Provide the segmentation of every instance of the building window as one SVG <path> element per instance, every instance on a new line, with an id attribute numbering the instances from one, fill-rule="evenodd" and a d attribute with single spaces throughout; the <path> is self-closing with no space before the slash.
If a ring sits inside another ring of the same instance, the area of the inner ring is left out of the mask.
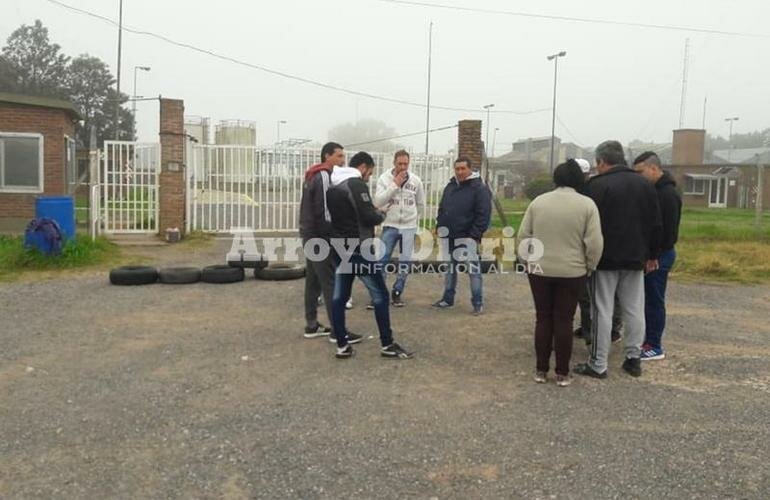
<path id="1" fill-rule="evenodd" d="M 40 134 L 0 133 L 0 192 L 43 192 L 43 138 Z"/>
<path id="2" fill-rule="evenodd" d="M 706 179 L 697 179 L 686 175 L 685 180 L 684 195 L 704 195 L 706 190 Z"/>

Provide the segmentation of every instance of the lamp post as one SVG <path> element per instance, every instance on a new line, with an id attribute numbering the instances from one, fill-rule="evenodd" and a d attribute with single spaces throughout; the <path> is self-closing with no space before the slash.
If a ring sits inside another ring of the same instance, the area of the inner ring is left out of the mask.
<path id="1" fill-rule="evenodd" d="M 489 157 L 489 142 L 490 114 L 491 110 L 496 104 L 489 104 L 482 107 L 487 111 L 486 137 L 485 142 L 485 150 L 487 158 Z"/>
<path id="2" fill-rule="evenodd" d="M 497 127 L 496 127 L 493 132 L 493 136 L 491 149 L 491 153 L 494 157 L 495 154 L 495 150 L 496 138 L 497 133 L 500 129 Z"/>
<path id="3" fill-rule="evenodd" d="M 553 173 L 554 163 L 555 131 L 556 112 L 557 92 L 558 58 L 566 56 L 566 51 L 561 51 L 561 52 L 547 56 L 547 60 L 554 60 L 554 73 L 553 94 L 552 117 L 551 145 L 550 152 L 550 158 L 549 162 L 550 166 L 550 172 Z"/>
<path id="4" fill-rule="evenodd" d="M 732 152 L 733 146 L 732 142 L 733 128 L 733 123 L 739 120 L 739 117 L 731 117 L 724 120 L 729 123 L 729 137 L 728 158 L 728 162 L 732 163 L 731 162 Z"/>
<path id="5" fill-rule="evenodd" d="M 136 129 L 136 99 L 138 98 L 137 91 L 137 71 L 140 70 L 148 72 L 152 69 L 147 66 L 134 66 L 133 92 L 133 96 L 132 111 L 134 118 L 134 125 Z"/>
<path id="6" fill-rule="evenodd" d="M 120 140 L 120 111 L 121 105 L 120 101 L 121 83 L 121 70 L 122 48 L 122 30 L 123 8 L 123 0 L 119 0 L 119 13 L 118 36 L 117 59 L 116 91 L 114 125 L 114 140 Z"/>
<path id="7" fill-rule="evenodd" d="M 280 142 L 280 133 L 281 125 L 283 124 L 287 124 L 287 121 L 283 120 L 279 120 L 278 122 L 277 120 L 277 139 L 276 144 L 277 146 Z"/>

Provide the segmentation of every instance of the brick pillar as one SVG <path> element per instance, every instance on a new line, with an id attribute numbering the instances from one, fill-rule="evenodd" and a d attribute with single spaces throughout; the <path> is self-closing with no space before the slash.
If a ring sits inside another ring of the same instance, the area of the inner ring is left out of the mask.
<path id="1" fill-rule="evenodd" d="M 178 228 L 183 235 L 185 227 L 186 195 L 184 152 L 185 141 L 184 128 L 184 100 L 168 99 L 160 99 L 160 127 L 159 132 L 161 151 L 161 171 L 159 181 L 159 229 L 161 235 L 165 235 L 167 228 Z"/>
<path id="2" fill-rule="evenodd" d="M 463 120 L 458 123 L 458 156 L 466 156 L 470 158 L 473 170 L 480 170 L 482 165 L 483 153 L 483 143 L 481 138 L 482 124 L 482 120 Z"/>

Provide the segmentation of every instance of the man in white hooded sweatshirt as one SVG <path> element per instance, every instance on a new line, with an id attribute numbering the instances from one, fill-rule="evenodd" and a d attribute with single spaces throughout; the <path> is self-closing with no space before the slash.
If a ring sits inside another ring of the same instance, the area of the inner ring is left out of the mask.
<path id="1" fill-rule="evenodd" d="M 391 304 L 397 308 L 404 305 L 401 297 L 403 293 L 413 252 L 420 214 L 425 206 L 425 194 L 421 179 L 415 174 L 409 171 L 410 155 L 406 150 L 400 150 L 395 153 L 393 162 L 394 168 L 386 171 L 379 177 L 374 198 L 374 205 L 386 213 L 381 236 L 385 249 L 381 262 L 387 265 L 396 246 L 400 241 L 398 275 L 391 292 Z"/>

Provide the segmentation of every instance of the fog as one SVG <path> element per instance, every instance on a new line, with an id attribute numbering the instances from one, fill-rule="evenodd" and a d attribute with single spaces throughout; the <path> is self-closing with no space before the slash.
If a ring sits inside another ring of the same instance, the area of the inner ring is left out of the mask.
<path id="1" fill-rule="evenodd" d="M 216 2 L 169 0 L 124 0 L 124 22 L 127 27 L 151 32 L 245 62 L 326 84 L 397 100 L 425 103 L 427 86 L 428 25 L 433 21 L 432 103 L 437 106 L 467 108 L 479 111 L 431 110 L 431 127 L 445 127 L 465 118 L 487 119 L 481 107 L 494 102 L 496 110 L 524 112 L 541 110 L 530 114 L 493 113 L 490 126 L 497 129 L 496 154 L 506 153 L 515 139 L 550 135 L 553 64 L 545 56 L 564 49 L 568 54 L 559 60 L 557 136 L 588 147 L 608 138 L 668 142 L 679 121 L 685 39 L 690 38 L 689 72 L 684 127 L 702 127 L 704 97 L 708 97 L 705 125 L 711 134 L 727 135 L 726 116 L 739 116 L 735 133 L 767 127 L 770 108 L 769 66 L 764 57 L 770 47 L 766 21 L 770 16 L 770 4 L 763 1 L 670 1 L 622 2 L 602 0 L 583 2 L 556 0 L 525 3 L 496 0 L 434 0 L 442 4 L 627 22 L 683 26 L 762 34 L 767 36 L 736 36 L 460 11 L 371 0 L 283 1 L 224 0 Z M 138 73 L 138 95 L 184 98 L 187 114 L 222 119 L 256 120 L 261 145 L 276 141 L 276 122 L 282 119 L 281 138 L 300 137 L 323 142 L 332 126 L 368 117 L 381 120 L 401 134 L 425 130 L 425 108 L 344 93 L 279 76 L 169 44 L 153 37 L 124 33 L 122 91 L 132 94 L 134 66 L 150 66 L 152 71 Z M 117 29 L 107 23 L 41 0 L 3 0 L 0 34 L 3 40 L 22 23 L 31 24 L 38 18 L 49 28 L 51 37 L 69 56 L 87 52 L 108 61 L 114 73 L 117 55 Z M 139 140 L 154 141 L 157 133 L 157 102 L 138 102 Z M 117 20 L 119 0 L 64 0 L 74 6 Z M 444 152 L 455 146 L 455 130 L 431 133 L 431 151 Z M 425 135 L 399 139 L 400 144 L 422 151 Z"/>

